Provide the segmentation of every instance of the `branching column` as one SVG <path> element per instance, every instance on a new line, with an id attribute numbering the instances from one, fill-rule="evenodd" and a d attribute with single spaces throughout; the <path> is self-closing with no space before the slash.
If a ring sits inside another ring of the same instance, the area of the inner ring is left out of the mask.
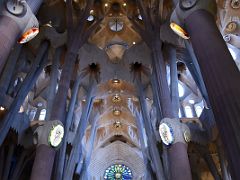
<path id="1" fill-rule="evenodd" d="M 61 120 L 65 125 L 66 102 L 69 88 L 73 70 L 75 62 L 78 56 L 78 51 L 83 45 L 87 40 L 91 34 L 98 26 L 102 19 L 97 20 L 90 25 L 90 27 L 86 27 L 86 20 L 90 12 L 90 10 L 93 5 L 94 1 L 92 0 L 87 1 L 85 8 L 80 14 L 80 19 L 75 28 L 73 21 L 73 13 L 72 0 L 67 0 L 67 21 L 68 33 L 68 43 L 67 41 L 68 49 L 65 57 L 65 61 L 61 76 L 60 83 L 59 81 L 58 91 L 55 97 L 54 101 L 50 120 Z M 51 177 L 52 169 L 54 161 L 55 154 L 55 150 L 48 146 L 44 145 L 39 150 L 37 147 L 36 157 L 34 162 L 31 176 L 31 180 L 49 180 Z M 42 156 L 49 156 L 54 157 L 49 160 L 45 159 L 44 162 L 39 157 Z M 42 164 L 46 164 L 43 168 Z"/>
<path id="2" fill-rule="evenodd" d="M 33 18 L 35 18 L 34 13 L 36 13 L 38 9 L 42 2 L 42 0 L 37 1 L 35 0 L 36 1 L 31 1 L 31 6 L 34 7 L 32 11 L 31 7 L 26 3 L 27 2 L 23 3 L 26 9 L 26 12 L 22 12 L 22 13 L 18 15 L 18 14 L 11 13 L 7 10 L 5 3 L 9 2 L 5 0 L 4 4 L 0 10 L 0 32 L 1 36 L 0 45 L 0 71 L 1 73 L 3 67 L 10 52 L 15 43 L 17 43 L 17 39 L 21 37 L 18 37 L 27 29 L 25 28 L 30 28 L 31 22 L 29 21 L 33 21 Z M 22 5 L 22 2 L 19 4 Z"/>
<path id="3" fill-rule="evenodd" d="M 11 79 L 13 75 L 15 68 L 15 64 L 16 64 L 21 51 L 22 47 L 21 45 L 16 45 L 14 48 L 14 49 L 9 57 L 7 62 L 4 68 L 4 70 L 1 75 L 0 82 L 0 92 L 3 96 L 4 95 L 6 94 L 11 81 Z M 0 101 L 0 104 L 5 103 Z"/>
<path id="4" fill-rule="evenodd" d="M 83 153 L 82 146 L 82 140 L 84 136 L 88 123 L 90 114 L 92 109 L 93 103 L 93 93 L 95 85 L 95 83 L 92 78 L 92 77 L 89 78 L 93 80 L 90 80 L 89 82 L 89 86 L 87 96 L 86 106 L 85 104 L 77 129 L 77 130 L 73 143 L 74 147 L 72 149 L 66 168 L 64 173 L 63 180 L 67 180 L 73 176 L 75 168 L 75 166 L 78 162 L 77 172 L 80 173 L 82 168 L 82 165 L 80 161 L 83 157 L 82 158 Z"/>
<path id="5" fill-rule="evenodd" d="M 63 48 L 61 47 L 60 47 L 56 49 L 55 52 L 54 58 L 52 63 L 51 68 L 50 83 L 48 91 L 47 106 L 46 120 L 50 120 L 50 116 L 52 111 L 54 99 L 55 97 L 57 84 L 59 71 L 58 70 L 60 64 L 60 60 L 62 52 L 63 52 Z"/>
<path id="6" fill-rule="evenodd" d="M 96 137 L 97 127 L 97 122 L 99 115 L 98 113 L 97 113 L 92 121 L 91 126 L 91 130 L 90 135 L 87 146 L 87 150 L 88 149 L 90 150 L 86 152 L 85 159 L 84 159 L 82 167 L 80 176 L 79 180 L 84 179 L 88 180 L 88 168 L 90 163 L 93 150 L 94 146 L 94 142 Z"/>
<path id="7" fill-rule="evenodd" d="M 156 82 L 156 86 L 157 90 L 163 118 L 174 118 L 170 94 L 167 81 L 166 69 L 165 64 L 161 50 L 162 44 L 160 37 L 160 33 L 161 23 L 164 21 L 162 15 L 163 4 L 161 0 L 156 0 L 152 5 L 145 3 L 140 0 L 136 0 L 143 20 L 144 26 L 137 20 L 129 17 L 135 28 L 139 33 L 148 46 L 152 52 L 152 60 L 153 76 L 155 76 Z M 191 172 L 188 157 L 187 151 L 187 147 L 186 143 L 179 141 L 169 146 L 168 151 L 169 167 L 170 175 L 170 179 L 189 180 L 191 179 Z M 177 118 L 176 121 L 180 121 Z M 182 136 L 181 132 L 179 135 Z"/>
<path id="8" fill-rule="evenodd" d="M 239 152 L 240 154 L 240 133 L 239 135 L 240 124 L 240 73 L 225 43 L 221 34 L 218 29 L 214 16 L 216 9 L 216 2 L 213 0 L 207 0 L 203 1 L 199 1 L 193 8 L 184 9 L 184 6 L 176 8 L 176 12 L 184 24 L 188 33 L 189 33 L 190 39 L 199 64 L 209 97 L 211 105 L 223 144 L 223 148 L 225 149 L 231 173 L 233 179 L 240 179 L 239 169 L 240 159 Z"/>
<path id="9" fill-rule="evenodd" d="M 11 105 L 8 111 L 3 120 L 3 123 L 0 128 L 0 144 L 2 144 L 16 116 L 19 110 L 27 95 L 35 83 L 40 74 L 47 63 L 48 59 L 48 54 L 49 42 L 43 42 L 39 49 L 38 53 L 29 73 L 27 75 L 22 83 L 20 88 L 17 94 L 14 98 L 14 100 Z"/>
<path id="10" fill-rule="evenodd" d="M 140 138 L 141 149 L 143 156 L 144 162 L 146 166 L 146 171 L 145 180 L 151 180 L 149 179 L 153 178 L 151 172 L 152 174 L 152 167 L 150 167 L 150 163 L 151 159 L 149 156 L 150 156 L 148 151 L 146 150 L 149 150 L 145 147 L 144 134 L 144 130 L 143 132 L 144 126 L 144 125 L 142 117 L 140 113 L 135 110 L 136 112 L 135 111 L 136 122 L 138 130 L 139 140 Z"/>
<path id="11" fill-rule="evenodd" d="M 178 82 L 177 61 L 176 63 L 176 49 L 174 47 L 170 46 L 169 45 L 168 50 L 170 65 L 170 82 L 171 98 L 172 102 L 173 112 L 175 118 L 178 118 L 179 111 L 180 105 L 179 99 Z"/>
<path id="12" fill-rule="evenodd" d="M 147 106 L 144 92 L 143 87 L 143 85 L 141 81 L 142 76 L 142 73 L 147 73 L 147 68 L 145 67 L 141 64 L 137 62 L 135 62 L 135 63 L 131 65 L 131 71 L 133 74 L 135 78 L 137 91 L 138 91 L 138 97 L 140 102 L 140 106 L 143 118 L 146 134 L 148 138 L 148 145 L 149 151 L 151 158 L 154 171 L 156 174 L 157 179 L 165 179 L 165 175 L 163 169 L 161 160 L 159 152 L 157 146 L 157 141 L 155 135 L 154 135 L 152 126 L 147 108 Z"/>
<path id="13" fill-rule="evenodd" d="M 70 126 L 72 122 L 74 114 L 74 109 L 76 104 L 77 98 L 78 93 L 80 85 L 82 78 L 82 76 L 78 76 L 76 80 L 73 87 L 72 92 L 70 103 L 68 110 L 67 117 L 66 116 L 65 131 L 65 137 L 63 138 L 63 142 L 62 147 L 59 152 L 59 157 L 57 161 L 56 168 L 56 172 L 55 177 L 57 180 L 62 178 L 64 169 L 64 165 L 66 158 L 67 139 L 68 135 L 69 137 L 69 132 Z"/>

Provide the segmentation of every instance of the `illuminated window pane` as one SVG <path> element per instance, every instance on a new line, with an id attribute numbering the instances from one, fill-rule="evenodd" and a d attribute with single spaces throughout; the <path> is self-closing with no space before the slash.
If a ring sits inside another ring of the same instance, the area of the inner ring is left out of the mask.
<path id="1" fill-rule="evenodd" d="M 187 106 L 184 108 L 185 110 L 186 117 L 190 118 L 194 117 L 193 116 L 192 110 L 190 106 Z"/>
<path id="2" fill-rule="evenodd" d="M 105 170 L 104 179 L 109 180 L 131 180 L 133 179 L 132 172 L 129 167 L 126 166 L 122 164 L 115 164 L 109 167 L 109 168 Z"/>
<path id="3" fill-rule="evenodd" d="M 36 110 L 34 109 L 33 109 L 29 111 L 29 117 L 30 121 L 34 120 L 35 114 L 36 114 Z"/>
<path id="4" fill-rule="evenodd" d="M 179 108 L 179 112 L 178 115 L 180 119 L 182 116 L 181 110 Z"/>
<path id="5" fill-rule="evenodd" d="M 42 109 L 39 116 L 39 120 L 45 120 L 46 114 L 46 109 Z"/>
<path id="6" fill-rule="evenodd" d="M 228 48 L 234 60 L 236 60 L 237 56 L 236 52 L 231 48 Z"/>
<path id="7" fill-rule="evenodd" d="M 140 13 L 138 16 L 139 21 L 140 20 L 142 20 L 142 17 Z"/>
<path id="8" fill-rule="evenodd" d="M 198 106 L 195 107 L 195 110 L 198 117 L 200 117 L 201 113 L 202 113 L 203 109 L 202 107 L 198 105 Z"/>
<path id="9" fill-rule="evenodd" d="M 183 87 L 179 82 L 178 85 L 179 97 L 183 97 L 184 95 L 184 88 Z"/>
<path id="10" fill-rule="evenodd" d="M 91 16 L 88 16 L 87 21 L 92 22 L 94 20 L 94 16 L 93 15 L 89 15 Z"/>
<path id="11" fill-rule="evenodd" d="M 122 30 L 124 26 L 124 23 L 123 22 L 118 20 L 117 18 L 115 21 L 110 21 L 109 24 L 110 29 L 115 32 L 118 32 Z"/>

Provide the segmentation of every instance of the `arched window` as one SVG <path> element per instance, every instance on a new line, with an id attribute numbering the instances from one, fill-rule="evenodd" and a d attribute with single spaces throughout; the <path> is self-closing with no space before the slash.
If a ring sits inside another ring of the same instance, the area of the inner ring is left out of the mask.
<path id="1" fill-rule="evenodd" d="M 89 15 L 87 19 L 87 21 L 91 22 L 95 20 L 93 19 L 95 19 L 93 15 Z"/>
<path id="2" fill-rule="evenodd" d="M 115 164 L 111 166 L 105 170 L 104 179 L 109 180 L 132 180 L 133 178 L 131 169 L 123 164 Z"/>
<path id="3" fill-rule="evenodd" d="M 192 118 L 193 116 L 192 110 L 190 106 L 185 106 L 184 110 L 185 110 L 186 117 L 188 118 Z"/>
<path id="4" fill-rule="evenodd" d="M 179 108 L 179 112 L 178 115 L 180 119 L 182 116 L 181 110 Z"/>
<path id="5" fill-rule="evenodd" d="M 39 120 L 41 121 L 45 120 L 46 114 L 46 109 L 42 109 L 39 116 Z"/>
<path id="6" fill-rule="evenodd" d="M 184 88 L 179 82 L 178 85 L 179 97 L 183 97 L 184 95 Z"/>
<path id="7" fill-rule="evenodd" d="M 34 118 L 36 114 L 36 109 L 31 109 L 28 114 L 30 121 L 34 120 Z"/>
<path id="8" fill-rule="evenodd" d="M 202 113 L 203 109 L 201 106 L 197 105 L 196 107 L 195 105 L 195 110 L 198 117 L 200 117 L 201 113 Z"/>
<path id="9" fill-rule="evenodd" d="M 121 31 L 123 29 L 124 25 L 125 24 L 121 21 L 117 19 L 114 20 L 109 22 L 109 27 L 112 31 L 117 32 Z"/>

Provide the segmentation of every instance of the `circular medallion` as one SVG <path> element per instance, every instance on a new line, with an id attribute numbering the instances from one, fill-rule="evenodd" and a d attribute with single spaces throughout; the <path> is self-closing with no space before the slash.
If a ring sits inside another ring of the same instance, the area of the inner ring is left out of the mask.
<path id="1" fill-rule="evenodd" d="M 123 164 L 116 164 L 112 165 L 105 170 L 104 176 L 103 176 L 105 180 L 131 180 L 133 179 L 133 175 L 131 169 L 125 165 Z"/>
<path id="2" fill-rule="evenodd" d="M 233 9 L 237 9 L 240 8 L 240 0 L 232 0 L 231 2 L 231 6 Z"/>
<path id="3" fill-rule="evenodd" d="M 64 134 L 64 128 L 63 126 L 59 124 L 59 125 L 54 126 L 51 130 L 49 134 L 49 143 L 52 147 L 56 148 L 57 147 L 61 144 Z"/>
<path id="4" fill-rule="evenodd" d="M 184 140 L 188 143 L 191 141 L 191 135 L 189 131 L 184 131 L 183 136 L 184 136 Z"/>
<path id="5" fill-rule="evenodd" d="M 229 42 L 231 39 L 230 35 L 228 34 L 227 34 L 223 36 L 223 38 L 225 42 Z"/>
<path id="6" fill-rule="evenodd" d="M 234 32 L 237 28 L 237 23 L 235 22 L 229 22 L 226 27 L 226 30 L 229 34 L 230 33 Z"/>
<path id="7" fill-rule="evenodd" d="M 36 37 L 39 32 L 39 28 L 35 27 L 34 27 L 32 28 L 31 28 L 24 33 L 18 41 L 18 43 L 23 44 L 28 42 L 34 38 L 35 37 Z"/>
<path id="8" fill-rule="evenodd" d="M 159 131 L 161 139 L 165 145 L 171 145 L 174 141 L 174 135 L 173 130 L 170 125 L 166 123 L 162 123 L 161 125 L 160 123 L 159 130 Z"/>
<path id="9" fill-rule="evenodd" d="M 26 3 L 21 2 L 21 1 L 18 3 L 17 3 L 13 1 L 7 1 L 6 3 L 6 7 L 9 12 L 14 15 L 19 16 L 25 14 L 27 10 Z"/>
<path id="10" fill-rule="evenodd" d="M 195 6 L 197 2 L 197 0 L 180 0 L 180 4 L 179 2 L 180 6 L 180 8 L 184 9 L 186 9 L 184 10 L 189 9 Z"/>
<path id="11" fill-rule="evenodd" d="M 186 31 L 181 27 L 177 24 L 173 22 L 170 24 L 171 29 L 179 36 L 182 38 L 188 40 L 186 39 L 190 39 L 190 38 Z"/>

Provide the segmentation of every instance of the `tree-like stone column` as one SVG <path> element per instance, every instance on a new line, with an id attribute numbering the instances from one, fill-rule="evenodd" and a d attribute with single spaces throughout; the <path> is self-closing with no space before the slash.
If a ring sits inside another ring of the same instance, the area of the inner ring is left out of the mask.
<path id="1" fill-rule="evenodd" d="M 239 169 L 240 159 L 239 152 L 240 154 L 240 136 L 239 132 L 240 124 L 240 75 L 239 71 L 225 43 L 221 34 L 218 29 L 214 16 L 216 12 L 216 2 L 213 0 L 202 0 L 195 3 L 190 3 L 189 7 L 186 7 L 182 2 L 177 6 L 175 10 L 181 24 L 186 30 L 189 36 L 196 56 L 199 64 L 209 97 L 210 102 L 220 134 L 226 154 L 232 178 L 235 179 L 240 179 Z"/>
<path id="2" fill-rule="evenodd" d="M 51 132 L 53 128 L 59 125 L 62 126 L 62 124 L 60 121 L 54 120 L 56 121 L 44 121 L 44 123 L 43 124 L 39 124 L 39 126 L 35 129 L 33 137 L 33 143 L 37 145 L 37 149 L 36 153 L 35 162 L 38 162 L 38 164 L 33 166 L 32 172 L 34 172 L 38 171 L 42 172 L 41 176 L 39 177 L 37 173 L 33 173 L 31 174 L 31 178 L 32 180 L 45 179 L 49 179 L 50 176 L 51 178 L 51 171 L 45 171 L 43 170 L 47 167 L 52 168 L 53 164 L 52 161 L 54 161 L 54 157 L 56 148 L 52 146 L 51 146 L 49 137 L 50 139 Z M 65 132 L 58 133 L 63 136 L 63 133 Z"/>
<path id="3" fill-rule="evenodd" d="M 37 7 L 41 4 L 42 0 L 38 0 L 40 1 L 32 1 L 31 4 L 32 7 L 35 7 L 36 4 L 40 4 L 34 9 L 34 13 L 31 8 L 26 2 L 27 1 L 22 1 L 14 8 L 17 10 L 8 11 L 6 3 L 12 2 L 10 1 L 6 1 L 0 10 L 0 35 L 1 33 L 0 42 L 0 72 L 1 72 L 4 66 L 8 56 L 13 46 L 17 43 L 17 39 L 26 31 L 36 25 L 38 25 L 38 22 L 34 14 L 35 13 L 37 12 Z M 23 8 L 22 13 L 19 9 Z"/>
<path id="4" fill-rule="evenodd" d="M 68 39 L 68 43 L 67 41 L 68 48 L 65 56 L 65 60 L 59 84 L 58 85 L 58 91 L 54 99 L 52 111 L 50 116 L 50 120 L 60 120 L 65 126 L 66 102 L 69 88 L 73 70 L 74 68 L 75 62 L 78 56 L 78 51 L 85 43 L 93 31 L 97 28 L 100 23 L 102 19 L 98 19 L 89 26 L 90 27 L 86 26 L 87 20 L 86 20 L 94 3 L 94 0 L 87 1 L 86 6 L 80 14 L 80 19 L 76 26 L 74 25 L 73 20 L 73 13 L 72 0 L 67 0 L 67 17 Z M 52 157 L 50 161 L 45 159 L 46 166 L 41 167 L 41 159 L 35 158 L 31 178 L 33 180 L 51 180 L 51 174 L 54 161 Z M 55 158 L 55 150 L 52 154 L 52 149 L 46 146 L 41 150 L 37 148 L 36 157 L 41 156 L 37 154 L 39 153 L 43 156 L 49 156 L 50 153 Z M 44 172 L 48 172 L 49 176 L 43 176 Z"/>
<path id="5" fill-rule="evenodd" d="M 162 49 L 163 42 L 161 41 L 160 34 L 160 29 L 162 24 L 164 20 L 161 14 L 163 6 L 163 1 L 157 0 L 153 3 L 153 7 L 149 6 L 140 0 L 136 0 L 142 18 L 143 24 L 136 19 L 129 17 L 132 23 L 136 30 L 140 34 L 142 38 L 151 50 L 152 56 L 152 74 L 156 80 L 155 87 L 152 87 L 157 89 L 158 95 L 154 98 L 159 98 L 158 101 L 160 103 L 161 111 L 160 111 L 163 118 L 174 118 L 174 116 L 170 94 L 169 87 L 168 88 L 166 69 L 165 63 L 163 58 Z M 187 147 L 184 143 L 179 142 L 168 147 L 169 165 L 165 163 L 165 169 L 169 169 L 170 179 L 187 180 L 192 179 L 188 156 L 187 153 Z M 181 159 L 181 161 L 178 160 Z M 158 169 L 158 167 L 155 168 Z"/>

